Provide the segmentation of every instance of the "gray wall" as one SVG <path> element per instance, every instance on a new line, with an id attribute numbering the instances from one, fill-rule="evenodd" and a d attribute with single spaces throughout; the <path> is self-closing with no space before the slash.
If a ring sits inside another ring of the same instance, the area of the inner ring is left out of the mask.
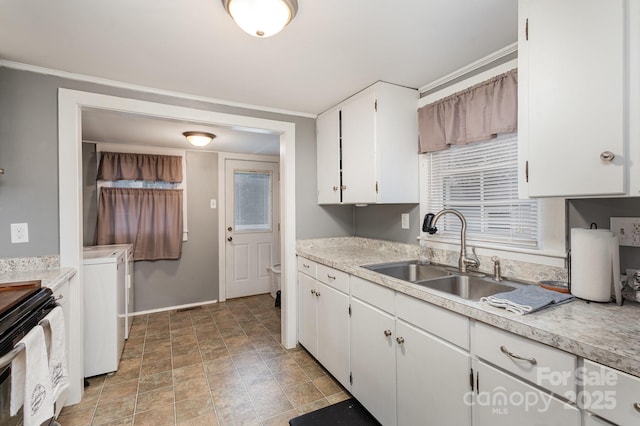
<path id="1" fill-rule="evenodd" d="M 419 217 L 419 204 L 394 204 L 392 205 L 369 205 L 365 207 L 355 207 L 355 235 L 360 237 L 373 238 L 403 243 L 410 244 L 418 244 L 417 238 L 420 234 L 421 221 Z M 410 218 L 410 229 L 401 229 L 401 214 L 409 212 Z"/>
<path id="2" fill-rule="evenodd" d="M 82 143 L 82 172 L 83 180 L 82 184 L 83 190 L 83 246 L 95 245 L 95 235 L 97 224 L 97 187 L 96 183 L 97 169 L 97 160 L 96 145 L 92 143 Z"/>
<path id="3" fill-rule="evenodd" d="M 218 277 L 219 270 L 218 257 L 218 209 L 211 209 L 209 203 L 212 198 L 218 199 L 218 157 L 217 153 L 187 152 L 187 212 L 189 233 L 187 241 L 183 243 L 182 256 L 180 260 L 140 261 L 134 263 L 135 277 L 135 310 L 142 311 L 162 307 L 187 304 L 218 299 L 219 284 Z"/>
<path id="4" fill-rule="evenodd" d="M 54 255 L 59 253 L 57 103 L 58 87 L 163 103 L 226 113 L 292 122 L 296 124 L 296 230 L 298 239 L 332 236 L 353 236 L 353 208 L 349 206 L 319 207 L 316 202 L 316 140 L 314 119 L 214 104 L 140 92 L 6 68 L 0 68 L 0 167 L 5 168 L 6 174 L 0 176 L 0 258 Z M 213 284 L 203 289 L 199 284 L 190 284 L 191 279 L 211 275 L 211 265 L 218 269 L 217 259 L 203 254 L 207 262 L 206 269 L 192 264 L 183 267 L 156 262 L 150 270 L 140 268 L 141 280 L 160 282 L 164 279 L 175 279 L 182 267 L 187 275 L 174 284 L 173 292 L 161 286 L 136 301 L 137 309 L 149 309 L 156 307 L 210 300 Z M 30 243 L 10 244 L 10 223 L 28 222 Z M 185 297 L 185 286 L 194 286 L 189 301 Z M 92 159 L 83 157 L 83 162 L 89 163 Z M 198 232 L 189 224 L 194 235 Z"/>

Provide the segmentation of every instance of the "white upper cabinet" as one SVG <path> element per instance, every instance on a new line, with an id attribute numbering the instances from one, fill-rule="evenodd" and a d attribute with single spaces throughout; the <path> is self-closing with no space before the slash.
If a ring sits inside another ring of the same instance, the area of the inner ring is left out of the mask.
<path id="1" fill-rule="evenodd" d="M 335 107 L 318 116 L 316 123 L 317 139 L 317 163 L 318 167 L 317 178 L 318 204 L 338 204 L 341 202 L 340 179 L 340 109 Z"/>
<path id="2" fill-rule="evenodd" d="M 521 167 L 528 170 L 528 181 L 522 189 L 525 195 L 536 197 L 557 196 L 613 195 L 627 193 L 626 175 L 629 164 L 628 139 L 629 67 L 627 41 L 629 26 L 626 0 L 519 0 L 519 138 L 523 148 L 520 152 Z"/>
<path id="3" fill-rule="evenodd" d="M 378 82 L 319 116 L 317 122 L 318 204 L 334 204 L 415 203 L 419 201 L 418 179 L 417 90 L 407 88 L 382 82 Z"/>

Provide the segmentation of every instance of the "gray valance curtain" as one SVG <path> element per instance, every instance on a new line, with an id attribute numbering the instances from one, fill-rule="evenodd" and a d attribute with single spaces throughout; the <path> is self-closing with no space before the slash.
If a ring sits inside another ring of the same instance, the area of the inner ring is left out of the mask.
<path id="1" fill-rule="evenodd" d="M 113 188 L 102 188 L 99 199 L 96 238 L 97 245 L 134 243 L 134 260 L 180 259 L 181 255 L 183 228 L 183 197 L 182 190 L 149 189 Z"/>
<path id="2" fill-rule="evenodd" d="M 517 68 L 418 109 L 419 135 L 419 147 L 420 153 L 425 153 L 439 151 L 447 148 L 451 145 L 463 144 L 491 139 L 502 133 L 511 133 L 517 131 Z"/>
<path id="3" fill-rule="evenodd" d="M 176 156 L 130 153 L 106 152 L 102 152 L 99 166 L 97 179 L 110 181 L 121 180 L 142 180 L 149 181 L 182 182 L 182 157 Z"/>

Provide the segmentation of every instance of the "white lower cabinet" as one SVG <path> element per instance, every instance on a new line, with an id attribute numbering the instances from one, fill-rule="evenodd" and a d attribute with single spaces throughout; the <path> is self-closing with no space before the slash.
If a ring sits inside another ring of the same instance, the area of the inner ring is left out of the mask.
<path id="1" fill-rule="evenodd" d="M 397 349 L 397 414 L 398 424 L 407 426 L 424 424 L 462 426 L 471 424 L 471 407 L 464 398 L 471 391 L 469 383 L 470 361 L 469 353 L 399 319 L 396 323 L 396 334 L 402 342 Z"/>
<path id="2" fill-rule="evenodd" d="M 440 330 L 450 330 L 455 339 L 463 335 L 464 344 L 468 345 L 468 319 L 462 316 L 356 277 L 351 277 L 351 364 L 352 378 L 351 393 L 384 425 L 411 426 L 425 424 L 462 426 L 471 424 L 471 406 L 465 402 L 465 394 L 469 392 L 470 356 L 466 349 L 457 346 L 435 334 Z"/>
<path id="3" fill-rule="evenodd" d="M 351 364 L 352 382 L 350 390 L 353 396 L 384 426 L 391 426 L 396 425 L 396 395 L 395 344 L 395 320 L 394 316 L 356 298 L 351 298 Z"/>
<path id="4" fill-rule="evenodd" d="M 489 325 L 363 279 L 299 257 L 298 266 L 299 313 L 298 334 L 299 342 L 384 426 L 410 426 L 428 424 L 448 426 L 575 426 L 640 425 L 640 379 L 585 359 L 583 369 L 577 356 Z"/>
<path id="5" fill-rule="evenodd" d="M 315 289 L 317 283 L 315 279 L 299 272 L 298 277 L 298 315 L 299 319 L 298 324 L 298 340 L 314 357 L 317 353 L 317 301 L 315 295 Z"/>
<path id="6" fill-rule="evenodd" d="M 318 283 L 316 293 L 318 301 L 317 308 L 317 358 L 328 371 L 345 387 L 349 387 L 349 296 L 322 283 Z"/>
<path id="7" fill-rule="evenodd" d="M 474 362 L 475 392 L 473 413 L 474 425 L 498 426 L 503 425 L 517 425 L 581 426 L 581 412 L 575 404 L 577 389 L 576 384 L 577 356 L 488 325 L 477 322 L 473 330 L 473 353 L 479 359 Z"/>
<path id="8" fill-rule="evenodd" d="M 589 360 L 585 360 L 583 374 L 581 379 L 584 383 L 584 389 L 581 402 L 585 410 L 586 425 L 590 422 L 595 425 L 608 424 L 603 419 L 620 426 L 635 425 L 640 424 L 640 378 L 616 370 Z M 590 414 L 594 414 L 602 418 L 601 420 Z"/>
<path id="9" fill-rule="evenodd" d="M 298 341 L 345 387 L 349 387 L 349 312 L 348 275 L 314 263 L 304 259 L 304 262 L 299 262 L 298 285 Z M 320 282 L 325 279 L 328 283 Z"/>
<path id="10" fill-rule="evenodd" d="M 548 393 L 542 391 L 482 361 L 474 362 L 474 371 L 478 374 L 473 402 L 473 426 L 536 426 L 540 425 L 551 426 L 581 426 L 581 414 L 577 407 L 566 403 Z"/>

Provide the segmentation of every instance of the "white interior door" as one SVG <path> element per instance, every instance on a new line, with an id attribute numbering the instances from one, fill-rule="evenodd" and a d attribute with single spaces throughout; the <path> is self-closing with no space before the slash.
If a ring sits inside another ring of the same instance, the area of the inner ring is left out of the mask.
<path id="1" fill-rule="evenodd" d="M 270 292 L 271 286 L 270 274 L 266 267 L 280 262 L 280 253 L 278 181 L 278 163 L 228 159 L 225 164 L 226 182 L 225 219 L 226 257 L 226 298 L 234 298 Z"/>

